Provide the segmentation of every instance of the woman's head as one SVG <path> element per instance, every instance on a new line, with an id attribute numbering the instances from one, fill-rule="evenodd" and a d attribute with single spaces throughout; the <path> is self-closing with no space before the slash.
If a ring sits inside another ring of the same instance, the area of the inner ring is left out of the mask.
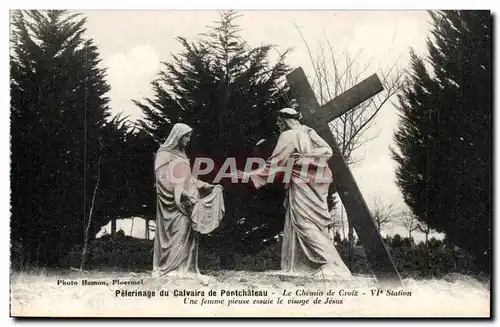
<path id="1" fill-rule="evenodd" d="M 179 147 L 183 149 L 186 148 L 190 141 L 191 136 L 192 132 L 188 132 L 182 136 L 179 143 Z"/>
<path id="2" fill-rule="evenodd" d="M 160 148 L 160 150 L 173 150 L 175 149 L 184 150 L 189 143 L 192 131 L 192 127 L 182 123 L 178 123 L 173 126 L 171 131 L 167 139 Z"/>

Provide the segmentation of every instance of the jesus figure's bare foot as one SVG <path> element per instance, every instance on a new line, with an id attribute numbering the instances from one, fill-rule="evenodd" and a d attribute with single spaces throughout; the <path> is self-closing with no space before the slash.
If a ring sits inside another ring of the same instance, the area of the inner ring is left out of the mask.
<path id="1" fill-rule="evenodd" d="M 327 263 L 315 272 L 314 272 L 312 276 L 318 278 L 327 278 L 338 277 L 336 278 L 344 277 L 339 268 L 333 264 Z"/>

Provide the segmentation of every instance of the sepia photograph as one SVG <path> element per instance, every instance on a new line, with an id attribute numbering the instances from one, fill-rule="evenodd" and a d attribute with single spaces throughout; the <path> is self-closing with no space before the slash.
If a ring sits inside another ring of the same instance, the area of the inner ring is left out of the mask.
<path id="1" fill-rule="evenodd" d="M 10 150 L 10 317 L 217 318 L 491 318 L 493 178 L 492 12 L 485 10 L 101 10 L 10 9 L 9 14 Z"/>

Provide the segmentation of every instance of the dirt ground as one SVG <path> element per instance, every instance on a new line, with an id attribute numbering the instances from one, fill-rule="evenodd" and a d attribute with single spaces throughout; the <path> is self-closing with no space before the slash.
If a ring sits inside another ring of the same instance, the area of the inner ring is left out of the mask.
<path id="1" fill-rule="evenodd" d="M 148 273 L 118 272 L 98 272 L 56 271 L 58 272 L 11 273 L 11 316 L 91 317 L 288 317 L 428 317 L 459 316 L 488 317 L 490 313 L 490 287 L 468 276 L 459 276 L 449 280 L 403 280 L 403 287 L 377 284 L 373 278 L 358 276 L 351 280 L 319 279 L 284 274 L 276 271 L 264 272 L 230 271 L 208 272 L 210 279 L 209 285 L 202 285 L 194 279 L 155 279 Z"/>

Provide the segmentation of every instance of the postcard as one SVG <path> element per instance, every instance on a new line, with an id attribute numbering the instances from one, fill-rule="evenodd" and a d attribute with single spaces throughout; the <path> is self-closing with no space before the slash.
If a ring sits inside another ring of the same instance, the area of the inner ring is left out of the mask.
<path id="1" fill-rule="evenodd" d="M 10 297 L 12 317 L 265 317 L 377 318 L 450 317 L 491 318 L 492 189 L 491 12 L 475 10 L 437 11 L 305 11 L 33 10 L 10 11 L 10 126 L 11 138 Z"/>

